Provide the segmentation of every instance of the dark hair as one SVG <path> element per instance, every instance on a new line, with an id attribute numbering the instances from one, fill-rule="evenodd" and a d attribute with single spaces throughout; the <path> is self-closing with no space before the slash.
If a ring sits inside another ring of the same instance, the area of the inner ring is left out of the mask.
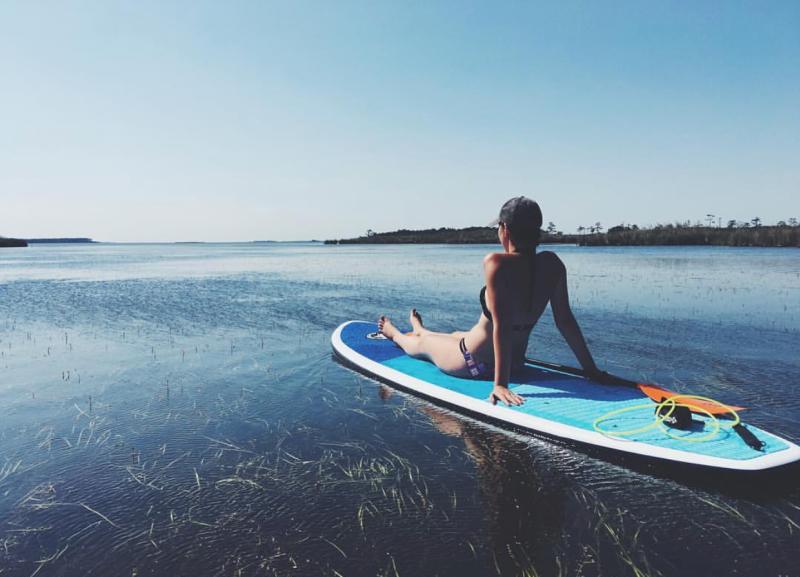
<path id="1" fill-rule="evenodd" d="M 498 222 L 505 225 L 512 241 L 517 248 L 536 248 L 539 243 L 543 219 L 540 207 L 535 201 L 523 196 L 519 196 L 508 200 L 501 208 Z"/>
<path id="2" fill-rule="evenodd" d="M 536 248 L 540 241 L 540 237 L 541 235 L 539 227 L 533 230 L 521 230 L 509 228 L 509 234 L 512 241 L 517 248 Z"/>

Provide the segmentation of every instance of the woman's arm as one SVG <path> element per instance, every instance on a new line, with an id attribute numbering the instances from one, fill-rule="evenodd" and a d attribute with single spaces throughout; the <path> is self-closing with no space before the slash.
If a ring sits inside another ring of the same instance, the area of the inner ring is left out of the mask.
<path id="1" fill-rule="evenodd" d="M 556 273 L 559 277 L 550 301 L 554 319 L 556 326 L 573 352 L 581 366 L 588 376 L 597 376 L 601 375 L 586 344 L 583 334 L 572 312 L 569 302 L 566 269 L 561 261 L 557 260 L 558 268 Z"/>
<path id="2" fill-rule="evenodd" d="M 503 270 L 501 256 L 495 254 L 487 256 L 484 262 L 484 266 L 486 274 L 486 303 L 492 314 L 493 323 L 493 344 L 495 361 L 494 366 L 494 387 L 489 399 L 494 405 L 499 400 L 507 405 L 521 405 L 525 400 L 508 388 L 512 362 L 512 323 L 510 307 L 510 296 L 508 295 L 509 283 L 507 272 Z"/>

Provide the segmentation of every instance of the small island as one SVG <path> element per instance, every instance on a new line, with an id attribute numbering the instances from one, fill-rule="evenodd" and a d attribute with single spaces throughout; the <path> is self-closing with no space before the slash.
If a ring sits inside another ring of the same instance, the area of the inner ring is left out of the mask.
<path id="1" fill-rule="evenodd" d="M 90 238 L 82 237 L 77 237 L 73 238 L 43 238 L 27 239 L 28 242 L 32 244 L 56 244 L 79 243 L 93 243 L 97 242 Z"/>
<path id="2" fill-rule="evenodd" d="M 23 239 L 0 237 L 0 247 L 28 247 L 28 242 Z"/>
<path id="3" fill-rule="evenodd" d="M 547 229 L 542 231 L 541 244 L 572 244 L 582 246 L 705 246 L 800 247 L 800 225 L 795 217 L 772 225 L 763 225 L 758 217 L 748 222 L 728 221 L 727 226 L 686 222 L 660 224 L 650 227 L 622 224 L 612 227 L 606 231 L 599 222 L 587 227 L 579 226 L 576 234 L 567 234 L 557 230 L 553 222 L 548 223 Z M 496 244 L 498 240 L 496 227 L 470 227 L 458 229 L 441 227 L 436 229 L 410 230 L 406 229 L 379 233 L 369 230 L 362 236 L 344 239 L 326 240 L 324 244 Z"/>
<path id="4" fill-rule="evenodd" d="M 495 228 L 489 227 L 471 227 L 459 229 L 441 227 L 437 229 L 412 230 L 404 229 L 391 232 L 378 233 L 368 230 L 365 235 L 355 238 L 332 240 L 326 240 L 324 244 L 488 244 L 497 242 L 497 232 Z"/>
<path id="5" fill-rule="evenodd" d="M 90 238 L 84 237 L 47 238 L 37 238 L 27 239 L 9 238 L 0 236 L 0 247 L 27 247 L 31 244 L 82 244 L 84 243 L 93 244 L 97 242 Z"/>

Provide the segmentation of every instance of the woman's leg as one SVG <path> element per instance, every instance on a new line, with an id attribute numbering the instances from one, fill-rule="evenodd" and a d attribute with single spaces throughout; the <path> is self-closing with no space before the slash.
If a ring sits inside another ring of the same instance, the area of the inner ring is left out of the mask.
<path id="1" fill-rule="evenodd" d="M 409 321 L 412 327 L 414 334 L 418 336 L 423 335 L 421 334 L 432 332 L 427 329 L 423 324 L 422 318 L 419 312 L 415 308 L 410 311 Z"/>
<path id="2" fill-rule="evenodd" d="M 416 309 L 412 309 L 410 314 L 409 321 L 413 329 L 414 335 L 419 336 L 426 334 L 433 334 L 451 336 L 460 339 L 467 336 L 468 332 L 466 331 L 455 331 L 451 333 L 443 333 L 432 331 L 424 327 L 421 315 Z"/>
<path id="3" fill-rule="evenodd" d="M 459 375 L 468 374 L 465 361 L 458 345 L 460 338 L 452 335 L 427 331 L 420 335 L 412 334 L 404 334 L 395 327 L 388 318 L 382 317 L 379 323 L 380 330 L 388 338 L 392 340 L 408 354 L 413 357 L 426 359 L 437 365 L 441 370 L 450 374 Z"/>

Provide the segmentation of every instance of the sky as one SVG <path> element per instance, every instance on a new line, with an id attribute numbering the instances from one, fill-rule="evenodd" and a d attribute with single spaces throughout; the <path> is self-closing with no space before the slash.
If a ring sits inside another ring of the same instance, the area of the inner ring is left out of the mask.
<path id="1" fill-rule="evenodd" d="M 800 216 L 800 1 L 640 2 L 303 1 L 269 2 L 133 1 L 29 2 L 0 1 L 0 235 L 26 238 L 84 236 L 105 241 L 220 241 L 328 239 L 399 229 L 487 225 L 507 198 L 523 194 L 540 202 L 545 218 L 567 233 L 599 221 L 605 226 L 703 220 L 709 212 L 724 220 L 761 218 L 764 224 Z"/>

